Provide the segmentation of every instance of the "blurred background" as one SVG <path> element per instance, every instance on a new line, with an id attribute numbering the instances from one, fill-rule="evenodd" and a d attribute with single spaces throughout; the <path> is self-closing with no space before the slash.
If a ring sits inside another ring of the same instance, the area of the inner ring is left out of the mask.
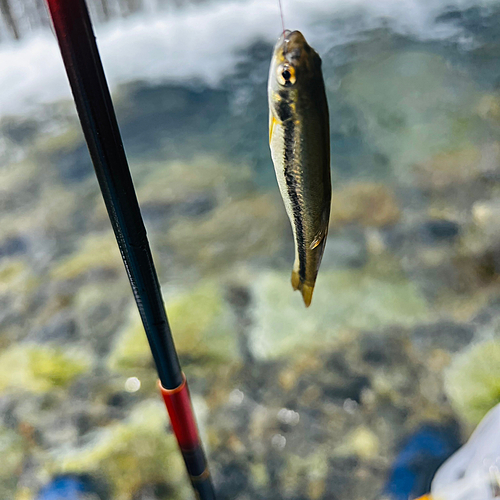
<path id="1" fill-rule="evenodd" d="M 291 231 L 277 187 L 268 147 L 266 83 L 272 48 L 281 31 L 277 0 L 91 0 L 89 6 L 181 361 L 187 375 L 220 500 L 335 500 L 410 499 L 426 492 L 437 466 L 466 440 L 479 421 L 500 399 L 500 2 L 483 0 L 283 0 L 286 27 L 300 30 L 322 57 L 330 111 L 333 195 L 330 233 L 311 308 L 307 309 L 289 284 L 294 252 Z M 154 366 L 75 112 L 63 66 L 42 0 L 0 0 L 0 498 L 8 500 L 156 500 L 193 499 L 157 388 Z"/>

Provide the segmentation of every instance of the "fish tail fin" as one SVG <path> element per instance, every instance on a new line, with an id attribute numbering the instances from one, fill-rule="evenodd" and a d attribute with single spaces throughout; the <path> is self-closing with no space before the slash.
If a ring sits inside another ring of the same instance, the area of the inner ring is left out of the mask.
<path id="1" fill-rule="evenodd" d="M 303 300 L 305 304 L 306 307 L 309 307 L 311 303 L 314 289 L 314 285 L 312 286 L 302 283 L 300 287 L 300 290 L 302 294 Z"/>
<path id="2" fill-rule="evenodd" d="M 292 286 L 295 291 L 300 290 L 306 307 L 310 306 L 314 289 L 314 283 L 312 286 L 305 283 L 301 280 L 299 274 L 298 270 L 298 266 L 294 265 L 292 272 L 291 281 Z"/>

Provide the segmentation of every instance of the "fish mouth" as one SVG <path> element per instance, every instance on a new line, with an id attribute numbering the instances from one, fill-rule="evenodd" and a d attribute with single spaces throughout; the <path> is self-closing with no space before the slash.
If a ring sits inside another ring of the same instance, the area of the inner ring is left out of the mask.
<path id="1" fill-rule="evenodd" d="M 308 45 L 304 37 L 300 31 L 295 31 L 285 30 L 277 41 L 275 48 L 275 54 L 280 62 L 287 62 L 292 65 L 300 60 L 303 46 L 304 47 Z"/>
<path id="2" fill-rule="evenodd" d="M 287 29 L 282 33 L 277 42 L 276 46 L 279 47 L 287 40 L 292 32 L 292 31 Z"/>

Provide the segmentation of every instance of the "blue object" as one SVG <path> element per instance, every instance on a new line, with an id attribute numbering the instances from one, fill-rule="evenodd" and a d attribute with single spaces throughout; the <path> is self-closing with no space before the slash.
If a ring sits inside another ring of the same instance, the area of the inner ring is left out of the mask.
<path id="1" fill-rule="evenodd" d="M 79 476 L 58 476 L 40 490 L 36 500 L 87 500 L 89 494 L 94 494 L 96 499 L 102 499 L 95 490 L 90 480 Z"/>
<path id="2" fill-rule="evenodd" d="M 383 493 L 393 500 L 407 500 L 419 497 L 429 492 L 432 479 L 439 466 L 460 447 L 457 430 L 453 427 L 439 427 L 431 425 L 424 425 L 407 438 L 394 462 Z"/>

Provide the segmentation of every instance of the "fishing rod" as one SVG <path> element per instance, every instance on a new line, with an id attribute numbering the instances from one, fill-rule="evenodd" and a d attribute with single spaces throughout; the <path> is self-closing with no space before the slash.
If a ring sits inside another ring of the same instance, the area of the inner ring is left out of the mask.
<path id="1" fill-rule="evenodd" d="M 186 379 L 181 369 L 168 321 L 157 275 L 121 138 L 114 110 L 85 0 L 46 0 L 50 13 L 82 127 L 99 184 L 143 324 L 159 376 L 159 385 L 171 422 L 173 432 L 178 442 L 194 490 L 199 500 L 215 500 L 215 493 L 197 428 Z"/>

